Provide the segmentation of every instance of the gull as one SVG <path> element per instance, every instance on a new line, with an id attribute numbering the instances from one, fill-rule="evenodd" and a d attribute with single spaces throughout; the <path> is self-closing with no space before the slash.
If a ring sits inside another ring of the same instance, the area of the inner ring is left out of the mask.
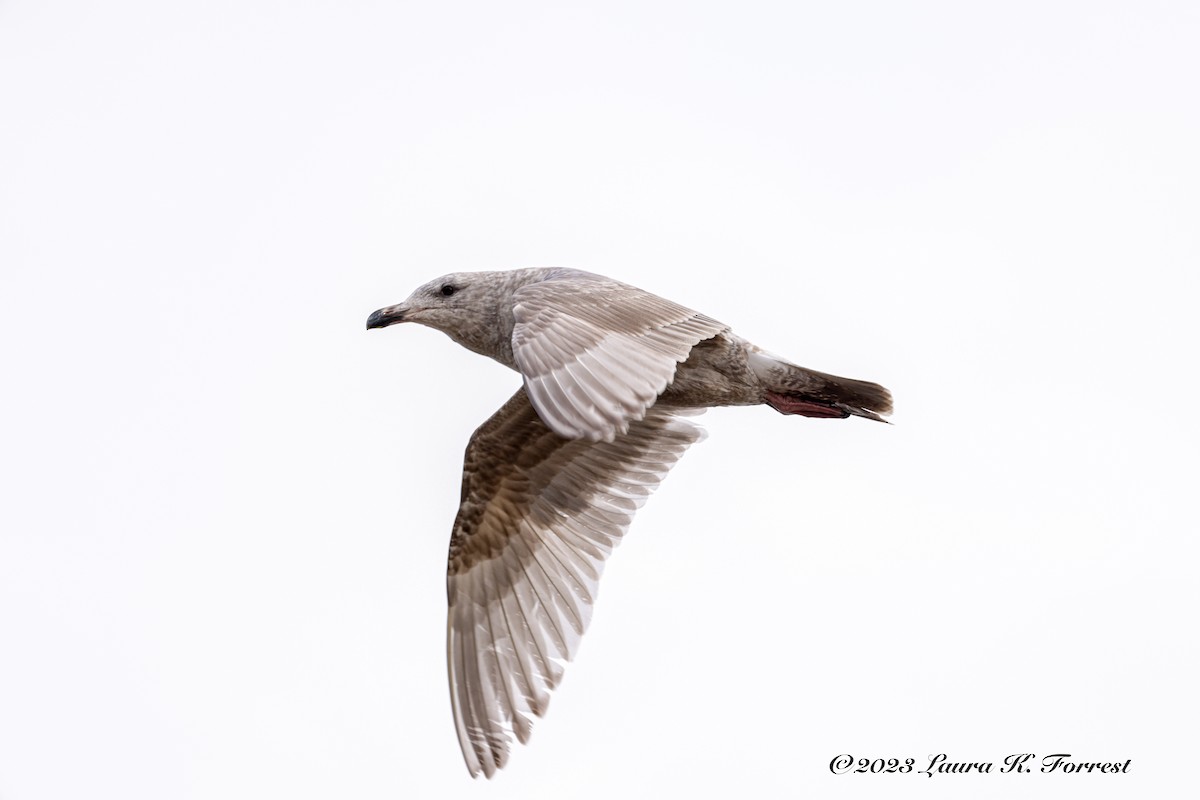
<path id="1" fill-rule="evenodd" d="M 521 374 L 523 386 L 473 434 L 466 449 L 460 505 L 449 543 L 447 652 L 451 702 L 459 742 L 470 774 L 490 777 L 507 763 L 513 737 L 527 743 L 534 718 L 542 716 L 588 625 L 604 563 L 625 532 L 638 509 L 688 447 L 705 436 L 690 417 L 712 406 L 767 405 L 783 414 L 822 418 L 862 417 L 879 421 L 892 410 L 891 394 L 878 384 L 834 376 L 797 366 L 746 341 L 717 320 L 627 284 L 589 272 L 559 267 L 448 274 L 417 288 L 406 301 L 374 311 L 367 320 L 368 330 L 411 321 L 442 331 L 467 349 L 489 357 Z"/>

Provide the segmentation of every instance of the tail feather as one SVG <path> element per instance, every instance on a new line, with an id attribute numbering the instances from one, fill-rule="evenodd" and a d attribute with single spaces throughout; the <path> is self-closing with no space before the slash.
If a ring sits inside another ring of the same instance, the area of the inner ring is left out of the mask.
<path id="1" fill-rule="evenodd" d="M 750 357 L 751 367 L 764 386 L 764 402 L 781 413 L 823 418 L 841 418 L 856 416 L 887 423 L 883 416 L 891 413 L 893 408 L 892 397 L 887 389 L 876 383 L 840 377 L 803 368 L 759 350 Z"/>

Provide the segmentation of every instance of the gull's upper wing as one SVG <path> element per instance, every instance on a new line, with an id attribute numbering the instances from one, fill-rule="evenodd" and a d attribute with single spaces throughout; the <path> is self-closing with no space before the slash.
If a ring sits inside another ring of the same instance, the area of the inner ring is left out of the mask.
<path id="1" fill-rule="evenodd" d="M 559 437 L 542 422 L 522 388 L 473 435 L 466 452 L 461 505 L 451 538 L 448 571 L 448 654 L 451 700 L 459 739 L 470 774 L 490 776 L 507 762 L 513 731 L 522 743 L 529 739 L 533 717 L 542 715 L 589 622 L 604 561 L 623 535 L 635 512 L 687 448 L 703 437 L 702 429 L 668 409 L 655 407 L 612 442 L 595 442 Z"/>
<path id="2" fill-rule="evenodd" d="M 729 329 L 726 325 L 687 308 L 631 286 L 586 272 L 563 270 L 543 281 L 525 286 L 514 293 L 513 353 L 532 403 L 547 426 L 564 437 L 610 441 L 643 415 L 673 379 L 677 365 L 686 359 L 695 344 Z"/>

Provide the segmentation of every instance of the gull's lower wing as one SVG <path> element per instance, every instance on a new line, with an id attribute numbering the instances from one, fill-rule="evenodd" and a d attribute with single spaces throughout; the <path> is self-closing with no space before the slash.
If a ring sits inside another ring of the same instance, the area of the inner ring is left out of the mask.
<path id="1" fill-rule="evenodd" d="M 470 773 L 491 775 L 507 761 L 513 733 L 521 743 L 529 739 L 533 718 L 542 715 L 589 622 L 604 562 L 624 533 L 636 511 L 689 446 L 703 438 L 703 430 L 670 409 L 654 407 L 610 443 L 560 437 L 541 420 L 523 388 L 474 433 L 466 451 L 461 504 L 450 543 L 448 574 L 448 656 L 451 698 L 459 740 Z"/>

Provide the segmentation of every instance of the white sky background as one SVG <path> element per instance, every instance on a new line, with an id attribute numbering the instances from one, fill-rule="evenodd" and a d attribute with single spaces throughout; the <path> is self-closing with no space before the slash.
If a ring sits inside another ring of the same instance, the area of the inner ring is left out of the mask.
<path id="1" fill-rule="evenodd" d="M 1194 785 L 1197 572 L 1195 362 L 1200 162 L 1200 13 L 1194 3 L 595 3 L 50 3 L 0 2 L 0 344 L 4 376 L 0 483 L 0 799 L 787 796 L 792 797 L 1130 796 Z M 444 664 L 444 562 L 468 435 L 518 387 L 517 376 L 416 325 L 366 333 L 365 316 L 444 271 L 567 265 L 610 274 L 718 317 L 757 343 L 812 368 L 883 382 L 897 395 L 895 426 L 783 417 L 763 408 L 712 411 L 702 419 L 711 437 L 689 453 L 642 512 L 608 567 L 592 628 L 531 742 L 490 785 L 468 779 L 452 727 Z M 917 758 L 941 751 L 962 762 L 1065 751 L 1088 762 L 1133 759 L 1130 775 L 830 775 L 834 755 Z"/>

